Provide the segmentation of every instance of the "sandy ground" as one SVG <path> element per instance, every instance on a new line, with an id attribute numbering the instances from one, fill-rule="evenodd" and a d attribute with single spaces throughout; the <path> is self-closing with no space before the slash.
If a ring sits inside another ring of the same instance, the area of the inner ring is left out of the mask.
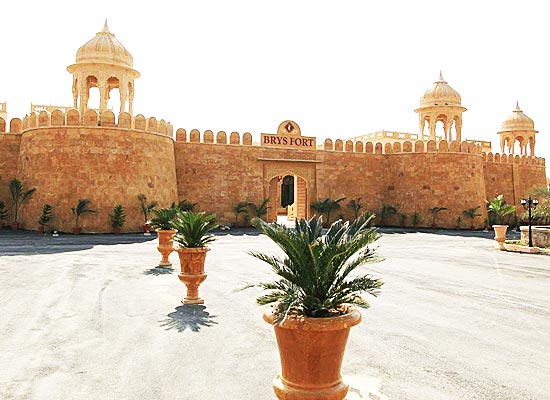
<path id="1" fill-rule="evenodd" d="M 270 382 L 280 367 L 273 329 L 261 319 L 262 309 L 253 301 L 261 293 L 257 288 L 235 291 L 248 283 L 271 280 L 273 276 L 268 266 L 246 254 L 248 250 L 279 251 L 271 242 L 251 231 L 219 235 L 206 259 L 208 277 L 199 290 L 206 302 L 204 306 L 183 306 L 184 286 L 177 278 L 178 254 L 171 254 L 174 269 L 156 267 L 160 259 L 155 236 L 123 235 L 40 236 L 35 233 L 12 233 L 5 230 L 0 233 L 0 396 L 1 400 L 46 399 L 205 399 L 252 400 L 275 399 Z M 490 233 L 470 232 L 383 232 L 378 251 L 386 260 L 362 267 L 359 273 L 369 273 L 386 281 L 380 297 L 371 299 L 371 308 L 363 312 L 363 322 L 351 331 L 342 371 L 351 386 L 347 399 L 413 399 L 432 400 L 485 399 L 550 399 L 550 257 L 495 251 Z"/>

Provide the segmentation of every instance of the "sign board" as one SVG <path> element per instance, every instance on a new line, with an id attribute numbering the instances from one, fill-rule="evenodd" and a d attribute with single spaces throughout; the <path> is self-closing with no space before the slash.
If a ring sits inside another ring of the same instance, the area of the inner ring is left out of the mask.
<path id="1" fill-rule="evenodd" d="M 301 130 L 295 122 L 287 120 L 280 124 L 278 129 L 277 134 L 271 134 L 261 133 L 261 145 L 268 147 L 276 147 L 300 149 L 312 150 L 316 149 L 316 137 L 305 137 L 301 136 Z"/>

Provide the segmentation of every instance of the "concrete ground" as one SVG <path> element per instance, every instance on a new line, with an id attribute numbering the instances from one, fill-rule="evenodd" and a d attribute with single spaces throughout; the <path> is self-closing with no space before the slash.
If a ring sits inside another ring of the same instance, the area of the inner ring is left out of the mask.
<path id="1" fill-rule="evenodd" d="M 177 254 L 171 254 L 174 269 L 159 268 L 155 236 L 129 235 L 63 235 L 56 237 L 2 230 L 0 236 L 0 399 L 99 399 L 201 399 L 254 400 L 275 399 L 270 382 L 280 366 L 273 329 L 261 319 L 261 308 L 254 303 L 260 289 L 236 290 L 248 283 L 271 280 L 273 276 L 268 266 L 246 254 L 249 250 L 279 252 L 273 244 L 252 230 L 219 235 L 206 259 L 208 277 L 199 290 L 206 302 L 204 306 L 182 306 L 180 302 L 186 290 L 177 277 Z M 348 399 L 442 400 L 475 399 L 550 399 L 550 257 L 496 251 L 490 233 L 462 231 L 411 232 L 384 230 L 377 244 L 384 261 L 362 267 L 359 273 L 370 273 L 386 282 L 379 297 L 371 299 L 371 308 L 363 311 L 363 322 L 351 330 L 342 371 L 350 384 Z"/>

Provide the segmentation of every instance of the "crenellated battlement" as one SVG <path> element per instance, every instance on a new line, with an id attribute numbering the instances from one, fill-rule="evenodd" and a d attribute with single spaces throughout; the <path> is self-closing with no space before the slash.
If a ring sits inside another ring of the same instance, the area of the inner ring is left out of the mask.
<path id="1" fill-rule="evenodd" d="M 173 126 L 162 119 L 159 121 L 154 117 L 147 118 L 140 114 L 134 117 L 129 114 L 124 112 L 119 114 L 117 119 L 112 111 L 106 110 L 100 116 L 95 110 L 89 109 L 82 116 L 78 110 L 73 108 L 66 111 L 56 109 L 51 112 L 44 110 L 37 114 L 31 113 L 25 116 L 23 120 L 16 118 L 10 119 L 9 129 L 8 133 L 22 133 L 27 130 L 44 127 L 73 126 L 98 127 L 115 127 L 123 129 L 129 129 L 160 134 L 173 138 Z M 6 121 L 0 117 L 0 133 L 6 133 Z"/>
<path id="2" fill-rule="evenodd" d="M 326 151 L 350 153 L 383 154 L 408 153 L 463 153 L 478 154 L 482 156 L 484 162 L 525 164 L 545 166 L 545 159 L 537 157 L 500 154 L 487 153 L 483 152 L 483 144 L 478 142 L 470 141 L 454 141 L 448 142 L 444 140 L 436 141 L 432 140 L 426 141 L 421 140 L 389 143 L 374 142 L 370 141 L 365 142 L 361 141 L 345 140 L 338 139 L 333 142 L 331 139 L 326 139 L 322 150 Z"/>
<path id="3" fill-rule="evenodd" d="M 176 129 L 176 142 L 202 143 L 207 144 L 223 144 L 251 146 L 253 144 L 251 133 L 245 132 L 242 136 L 237 132 L 232 132 L 228 135 L 225 131 L 219 131 L 215 136 L 212 130 L 206 130 L 201 134 L 199 130 L 195 129 L 191 130 L 188 135 L 186 130 L 182 128 Z"/>

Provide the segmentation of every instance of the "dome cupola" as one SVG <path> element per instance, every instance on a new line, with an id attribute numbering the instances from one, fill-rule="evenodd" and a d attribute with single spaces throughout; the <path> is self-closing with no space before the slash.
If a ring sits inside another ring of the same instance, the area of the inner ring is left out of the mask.
<path id="1" fill-rule="evenodd" d="M 448 83 L 444 80 L 441 71 L 440 73 L 439 80 L 435 81 L 433 87 L 424 93 L 420 100 L 420 107 L 441 106 L 461 106 L 461 97 L 458 92 L 448 85 Z"/>
<path id="2" fill-rule="evenodd" d="M 106 20 L 102 31 L 97 33 L 94 37 L 79 48 L 76 55 L 76 63 L 102 63 L 121 66 L 122 67 L 133 68 L 133 58 L 129 51 L 123 46 L 109 30 L 108 25 Z"/>
<path id="3" fill-rule="evenodd" d="M 520 108 L 517 101 L 515 110 L 505 119 L 501 126 L 501 131 L 507 131 L 530 130 L 534 130 L 534 121 L 524 113 Z"/>

